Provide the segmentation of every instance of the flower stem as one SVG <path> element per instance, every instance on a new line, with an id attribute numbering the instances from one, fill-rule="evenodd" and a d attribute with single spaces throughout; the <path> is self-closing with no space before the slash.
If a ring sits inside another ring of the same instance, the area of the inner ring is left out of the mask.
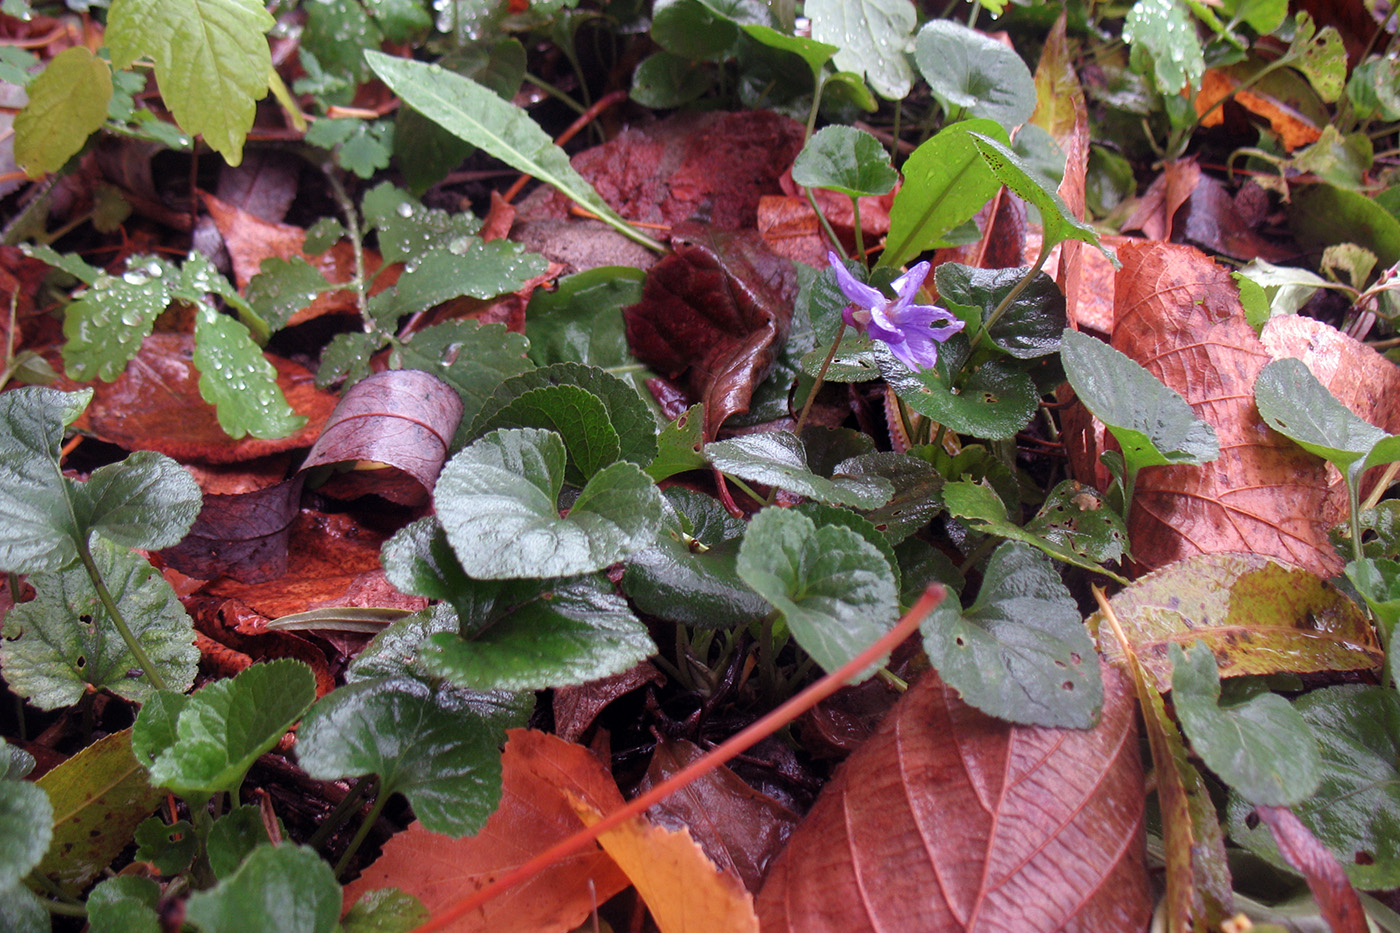
<path id="1" fill-rule="evenodd" d="M 101 602 L 121 637 L 147 679 L 156 690 L 167 690 L 168 686 L 134 635 L 108 590 L 94 561 L 87 542 L 79 541 L 77 547 L 78 555 Z"/>
<path id="2" fill-rule="evenodd" d="M 334 868 L 335 875 L 339 878 L 354 855 L 360 847 L 377 821 L 390 795 L 384 792 L 381 786 L 380 792 L 376 798 L 368 814 Z"/>
<path id="3" fill-rule="evenodd" d="M 827 372 L 839 347 L 847 325 L 843 318 L 829 351 L 821 366 L 797 420 L 794 433 L 800 437 L 807 420 L 815 398 L 823 384 Z"/>
<path id="4" fill-rule="evenodd" d="M 1044 266 L 1054 245 L 1043 240 L 1040 251 L 1034 264 L 1028 271 L 1011 289 L 988 317 L 979 331 L 974 336 L 971 343 L 971 350 L 976 350 L 983 337 L 987 335 Z"/>

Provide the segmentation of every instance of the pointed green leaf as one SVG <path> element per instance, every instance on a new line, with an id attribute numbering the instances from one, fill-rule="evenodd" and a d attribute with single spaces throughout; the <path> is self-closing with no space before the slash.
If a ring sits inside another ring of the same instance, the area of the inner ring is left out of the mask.
<path id="1" fill-rule="evenodd" d="M 1200 464 L 1215 460 L 1220 452 L 1214 428 L 1199 419 L 1185 400 L 1133 360 L 1102 341 L 1070 329 L 1063 332 L 1061 358 L 1068 380 L 1083 404 L 1101 420 L 1118 441 L 1130 467 L 1175 464 Z"/>
<path id="2" fill-rule="evenodd" d="M 745 481 L 775 486 L 826 503 L 868 509 L 877 508 L 887 502 L 893 493 L 893 484 L 880 476 L 846 476 L 837 474 L 827 477 L 814 472 L 808 461 L 807 447 L 797 436 L 786 430 L 746 435 L 706 445 L 703 452 L 715 468 Z"/>
<path id="3" fill-rule="evenodd" d="M 637 237 L 635 232 L 572 167 L 567 156 L 525 112 L 474 81 L 436 66 L 368 51 L 364 54 L 374 72 L 408 105 L 494 157 L 549 184 L 626 235 Z"/>
<path id="4" fill-rule="evenodd" d="M 143 707 L 133 730 L 133 749 L 150 770 L 152 783 L 179 793 L 209 794 L 237 789 L 247 771 L 257 757 L 275 745 L 315 698 L 315 679 L 309 667 L 300 662 L 287 659 L 252 665 L 233 678 L 207 684 L 181 704 L 164 691 L 157 694 L 164 702 L 148 715 L 148 707 Z M 171 742 L 169 711 L 176 711 L 173 738 Z"/>
<path id="5" fill-rule="evenodd" d="M 801 647 L 826 671 L 836 670 L 888 631 L 898 619 L 898 594 L 892 567 L 884 554 L 855 531 L 841 525 L 818 526 L 809 518 L 785 508 L 764 508 L 750 522 L 736 563 L 739 576 L 776 608 Z M 853 678 L 854 683 L 869 676 L 885 661 L 879 660 Z"/>
<path id="6" fill-rule="evenodd" d="M 568 456 L 564 481 L 580 488 L 599 470 L 620 459 L 620 442 L 618 432 L 609 421 L 607 408 L 597 396 L 576 385 L 548 385 L 526 391 L 473 426 L 473 433 L 485 433 L 500 428 L 538 428 L 555 432 L 563 440 Z"/>
<path id="7" fill-rule="evenodd" d="M 125 730 L 105 736 L 43 775 L 36 783 L 47 792 L 53 807 L 53 842 L 38 871 L 75 893 L 108 868 L 114 859 L 125 849 L 135 828 L 154 810 L 164 795 L 149 784 L 145 769 L 136 761 L 131 748 L 131 730 Z"/>
<path id="8" fill-rule="evenodd" d="M 86 905 L 91 933 L 161 933 L 160 917 L 157 912 L 160 896 L 160 886 L 150 878 L 131 876 L 120 876 L 107 879 L 98 885 L 87 898 Z"/>
<path id="9" fill-rule="evenodd" d="M 994 120 L 1009 132 L 1029 119 L 1036 102 L 1036 91 L 1030 71 L 1017 53 L 1007 45 L 968 27 L 944 18 L 926 23 L 914 39 L 914 60 L 936 97 L 943 105 L 945 114 L 965 113 L 970 116 Z"/>
<path id="10" fill-rule="evenodd" d="M 211 890 L 197 892 L 188 899 L 187 916 L 204 933 L 335 933 L 342 904 L 342 891 L 331 868 L 312 848 L 290 844 L 261 846 L 249 856 L 234 875 L 221 881 Z"/>
<path id="11" fill-rule="evenodd" d="M 1256 380 L 1255 396 L 1260 414 L 1268 425 L 1312 453 L 1336 465 L 1344 474 L 1391 462 L 1400 459 L 1400 437 L 1392 435 L 1358 417 L 1321 384 L 1301 360 L 1294 358 L 1274 360 L 1264 367 Z"/>
<path id="12" fill-rule="evenodd" d="M 946 127 L 912 152 L 903 165 L 905 183 L 895 197 L 890 212 L 890 229 L 885 251 L 879 261 L 881 266 L 899 268 L 921 253 L 943 243 L 945 234 L 974 217 L 1002 185 L 981 156 L 970 134 L 974 130 L 1008 142 L 1006 131 L 993 120 L 973 119 Z"/>
<path id="13" fill-rule="evenodd" d="M 1073 215 L 1057 192 L 1046 187 L 1043 180 L 1010 149 L 996 138 L 976 132 L 971 132 L 972 140 L 994 175 L 1012 191 L 1037 208 L 1041 215 L 1042 229 L 1042 253 L 1046 252 L 1058 243 L 1071 239 L 1083 241 L 1099 248 L 1116 268 L 1120 265 L 1112 252 L 1101 245 L 1098 234 L 1092 227 Z"/>
<path id="14" fill-rule="evenodd" d="M 127 68 L 140 57 L 152 59 L 161 96 L 185 132 L 200 135 L 233 166 L 240 162 L 244 140 L 253 122 L 255 102 L 266 95 L 272 64 L 266 33 L 276 22 L 257 0 L 113 0 L 105 38 L 116 68 Z"/>
<path id="15" fill-rule="evenodd" d="M 461 236 L 448 242 L 447 247 L 417 258 L 398 279 L 393 306 L 398 315 L 420 312 L 460 296 L 491 298 L 520 289 L 533 277 L 544 273 L 547 263 L 543 256 L 525 251 L 524 246 L 505 240 L 485 242 L 476 237 Z"/>
<path id="16" fill-rule="evenodd" d="M 923 628 L 923 644 L 931 662 L 945 681 L 957 689 L 966 702 L 999 719 L 1022 724 L 1086 729 L 1096 723 L 1103 693 L 1096 648 L 1081 622 L 1078 606 L 1047 559 L 1022 543 L 1005 542 L 996 549 L 989 560 L 976 601 L 966 611 L 949 599 L 935 609 Z"/>
<path id="17" fill-rule="evenodd" d="M 993 343 L 1010 355 L 1019 359 L 1034 359 L 1058 352 L 1067 320 L 1065 299 L 1055 281 L 1042 270 L 1022 289 L 994 323 L 989 335 Z M 997 269 L 982 269 L 947 261 L 936 268 L 935 279 L 938 293 L 943 304 L 958 313 L 961 306 L 971 311 L 969 326 L 984 325 L 1011 291 L 1016 288 L 1029 270 L 1025 267 Z"/>
<path id="18" fill-rule="evenodd" d="M 638 609 L 647 614 L 686 625 L 710 628 L 744 625 L 761 619 L 769 610 L 768 604 L 737 575 L 736 562 L 745 525 L 728 514 L 714 497 L 674 486 L 664 493 L 668 506 L 653 546 L 628 558 L 621 586 Z"/>
<path id="19" fill-rule="evenodd" d="M 882 144 L 867 132 L 851 127 L 834 125 L 826 127 L 810 137 L 792 165 L 793 182 L 806 187 L 831 189 L 851 197 L 878 196 L 888 193 L 899 179 Z"/>
<path id="20" fill-rule="evenodd" d="M 1322 757 L 1321 784 L 1313 795 L 1291 809 L 1339 861 L 1356 887 L 1367 890 L 1388 889 L 1400 883 L 1400 765 L 1400 695 L 1388 688 L 1343 684 L 1311 691 L 1292 704 L 1315 736 Z M 1250 827 L 1247 820 L 1253 806 L 1233 794 L 1228 811 L 1231 839 L 1276 865 L 1286 866 L 1266 826 Z"/>
<path id="21" fill-rule="evenodd" d="M 216 407 L 220 427 L 235 440 L 248 435 L 264 439 L 285 437 L 305 426 L 306 418 L 295 413 L 287 402 L 276 380 L 276 372 L 243 324 L 202 304 L 196 313 L 194 363 L 200 373 L 199 384 L 201 397 Z"/>
<path id="22" fill-rule="evenodd" d="M 769 26 L 756 24 L 747 24 L 740 27 L 742 31 L 754 40 L 768 47 L 790 52 L 801 57 L 812 72 L 814 81 L 819 80 L 824 66 L 839 50 L 838 46 L 808 38 L 790 35 L 779 31 Z"/>
<path id="23" fill-rule="evenodd" d="M 34 176 L 58 171 L 105 122 L 112 91 L 110 67 L 83 45 L 64 50 L 52 58 L 42 72 L 27 87 L 28 102 L 14 118 L 14 160 L 24 171 Z"/>
<path id="24" fill-rule="evenodd" d="M 521 335 L 507 331 L 503 324 L 482 325 L 475 320 L 455 320 L 429 327 L 403 342 L 396 341 L 390 357 L 391 367 L 421 369 L 453 385 L 463 403 L 462 420 L 454 446 L 462 441 L 466 429 L 473 421 L 484 403 L 505 380 L 534 368 L 526 356 L 528 341 Z"/>
<path id="25" fill-rule="evenodd" d="M 89 689 L 106 689 L 137 702 L 144 702 L 153 689 L 109 616 L 84 568 L 74 565 L 60 571 L 35 573 L 29 577 L 37 592 L 33 600 L 14 607 L 5 617 L 0 657 L 6 681 L 13 690 L 44 710 L 76 704 Z M 91 549 L 94 563 L 137 640 L 166 682 L 186 690 L 193 682 L 199 654 L 194 645 L 193 624 L 168 583 L 150 563 L 125 548 L 97 538 Z"/>
<path id="26" fill-rule="evenodd" d="M 1119 582 L 1126 584 L 1127 579 L 1101 567 L 1098 561 L 1084 556 L 1073 549 L 1055 540 L 1016 525 L 1007 516 L 1005 504 L 991 489 L 984 485 L 968 481 L 947 483 L 943 488 L 944 501 L 951 515 L 973 522 L 974 530 L 987 532 L 1000 537 L 1028 544 L 1061 561 L 1109 576 Z"/>
<path id="27" fill-rule="evenodd" d="M 407 797 L 418 820 L 430 831 L 463 837 L 478 832 L 499 803 L 501 788 L 500 752 L 507 728 L 523 727 L 530 711 L 517 705 L 493 706 L 483 696 L 444 686 L 432 688 L 414 679 L 360 681 L 334 691 L 316 704 L 298 729 L 298 764 L 315 779 L 330 780 L 377 774 L 380 794 L 402 793 Z"/>
<path id="28" fill-rule="evenodd" d="M 53 810 L 45 790 L 27 781 L 6 780 L 0 782 L 0 838 L 6 839 L 6 844 L 0 847 L 0 893 L 15 886 L 39 864 L 50 844 L 53 822 Z"/>
<path id="29" fill-rule="evenodd" d="M 1176 95 L 1186 87 L 1198 88 L 1206 66 L 1195 24 L 1186 5 L 1178 0 L 1139 0 L 1128 13 L 1123 25 L 1123 39 L 1131 46 L 1133 69 L 1144 74 L 1150 69 L 1154 72 L 1157 90 L 1165 95 Z"/>
<path id="30" fill-rule="evenodd" d="M 1196 642 L 1187 655 L 1177 643 L 1170 647 L 1173 707 L 1193 749 L 1213 772 L 1250 803 L 1283 806 L 1301 803 L 1317 789 L 1322 774 L 1318 746 L 1305 720 L 1285 698 L 1273 693 L 1261 693 L 1237 703 L 1222 706 L 1219 674 L 1213 654 L 1205 644 Z"/>
<path id="31" fill-rule="evenodd" d="M 563 480 L 566 454 L 562 439 L 552 432 L 526 428 L 497 430 L 472 444 L 444 466 L 433 494 L 438 514 L 465 572 L 478 579 L 538 578 L 570 576 L 600 570 L 650 544 L 661 516 L 660 496 L 650 479 L 633 463 L 617 462 L 594 474 L 564 518 L 559 517 L 558 499 Z"/>
<path id="32" fill-rule="evenodd" d="M 429 912 L 418 898 L 397 888 L 380 888 L 366 893 L 346 912 L 341 921 L 341 933 L 409 933 L 429 920 Z"/>
<path id="33" fill-rule="evenodd" d="M 863 73 L 876 93 L 889 100 L 901 100 L 911 91 L 913 71 L 907 59 L 906 50 L 918 16 L 911 0 L 808 0 L 803 11 L 812 23 L 811 39 L 837 46 L 834 62 L 836 69 Z"/>
<path id="34" fill-rule="evenodd" d="M 562 278 L 554 290 L 536 289 L 526 310 L 525 332 L 530 342 L 529 355 L 540 366 L 568 362 L 607 368 L 636 365 L 628 350 L 621 308 L 641 301 L 644 271 L 629 267 L 609 266 L 592 269 Z"/>

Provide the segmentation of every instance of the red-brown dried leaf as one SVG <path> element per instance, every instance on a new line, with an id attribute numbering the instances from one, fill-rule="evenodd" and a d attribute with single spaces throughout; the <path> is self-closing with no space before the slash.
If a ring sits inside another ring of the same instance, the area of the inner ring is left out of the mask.
<path id="1" fill-rule="evenodd" d="M 669 379 L 685 376 L 694 399 L 705 403 L 704 438 L 713 440 L 726 417 L 747 411 L 755 387 L 770 372 L 790 326 L 797 279 L 790 261 L 774 255 L 758 234 L 751 231 L 727 232 L 698 223 L 678 224 L 672 235 L 673 253 L 656 265 L 647 276 L 641 303 L 624 308 L 627 338 L 633 354 Z"/>
<path id="2" fill-rule="evenodd" d="M 335 679 L 330 670 L 328 658 L 322 649 L 306 638 L 290 632 L 266 631 L 265 626 L 268 619 L 237 599 L 222 600 L 215 598 L 198 596 L 184 601 L 199 634 L 208 641 L 200 641 L 202 660 L 215 672 L 230 676 L 241 668 L 243 656 L 256 662 L 288 657 L 301 661 L 311 668 L 316 681 L 317 697 L 323 696 L 335 689 Z"/>
<path id="3" fill-rule="evenodd" d="M 1139 477 L 1129 527 L 1135 555 L 1142 569 L 1154 569 L 1191 554 L 1230 551 L 1250 552 L 1296 564 L 1329 579 L 1342 569 L 1328 539 L 1327 480 L 1323 462 L 1264 425 L 1253 402 L 1254 379 L 1271 358 L 1244 317 L 1236 287 L 1228 273 L 1192 247 L 1147 242 L 1123 247 L 1115 297 L 1114 346 L 1134 359 L 1186 399 L 1198 416 L 1215 427 L 1221 452 L 1218 460 L 1201 466 L 1170 466 L 1145 469 Z"/>
<path id="4" fill-rule="evenodd" d="M 90 382 L 95 398 L 75 425 L 101 439 L 129 450 L 152 449 L 179 460 L 219 464 L 241 462 L 283 451 L 311 446 L 337 402 L 336 395 L 316 388 L 313 373 L 296 363 L 267 353 L 277 373 L 277 381 L 293 410 L 308 419 L 305 428 L 288 437 L 268 440 L 249 437 L 233 441 L 219 425 L 214 407 L 200 396 L 198 384 L 199 374 L 193 364 L 193 337 L 183 334 L 154 334 L 146 338 L 141 349 L 116 382 Z M 67 381 L 65 389 L 78 385 Z"/>
<path id="5" fill-rule="evenodd" d="M 379 464 L 386 467 L 337 475 L 324 489 L 327 494 L 346 499 L 373 493 L 400 504 L 417 505 L 425 502 L 442 467 L 462 413 L 462 403 L 455 389 L 428 373 L 411 369 L 376 372 L 352 386 L 342 397 L 304 462 L 303 470 L 347 461 Z M 414 484 L 401 482 L 407 476 Z"/>
<path id="6" fill-rule="evenodd" d="M 973 710 L 930 673 L 913 686 L 875 736 L 842 766 L 774 866 L 757 903 L 764 933 L 885 930 L 958 931 L 1144 930 L 1153 906 L 1144 858 L 1143 778 L 1130 690 L 1114 669 L 1104 668 L 1106 695 L 1100 725 L 1083 731 L 1014 726 Z"/>
<path id="7" fill-rule="evenodd" d="M 578 742 L 592 725 L 597 716 L 615 700 L 649 683 L 664 684 L 665 678 L 650 662 L 642 662 L 621 673 L 579 685 L 556 688 L 553 693 L 554 732 L 567 742 Z"/>
<path id="8" fill-rule="evenodd" d="M 1262 806 L 1255 807 L 1255 812 L 1268 827 L 1283 857 L 1304 876 L 1331 933 L 1365 933 L 1369 928 L 1365 911 L 1344 869 L 1334 856 L 1288 807 Z"/>
<path id="9" fill-rule="evenodd" d="M 800 821 L 800 816 L 775 799 L 752 788 L 726 766 L 710 772 L 646 811 L 650 821 L 666 826 L 685 826 L 716 867 L 735 873 L 749 891 L 758 892 L 772 862 Z M 689 741 L 660 741 L 655 750 L 646 776 L 636 791 L 643 793 L 704 756 L 704 751 Z"/>
<path id="10" fill-rule="evenodd" d="M 1279 99 L 1256 88 L 1241 88 L 1239 78 L 1230 71 L 1212 68 L 1205 71 L 1202 77 L 1200 89 L 1194 100 L 1194 108 L 1204 128 L 1220 125 L 1224 120 L 1225 106 L 1216 106 L 1234 91 L 1233 102 L 1268 121 L 1287 152 L 1316 141 L 1321 135 L 1320 129 L 1308 117 Z"/>
<path id="11" fill-rule="evenodd" d="M 415 823 L 385 844 L 382 856 L 345 890 L 345 905 L 351 905 L 368 891 L 394 886 L 418 897 L 431 913 L 439 913 L 496 877 L 579 830 L 583 825 L 569 800 L 569 794 L 604 814 L 621 807 L 623 799 L 605 768 L 588 750 L 539 732 L 511 730 L 502 760 L 503 784 L 501 804 L 478 835 L 460 840 L 432 833 Z M 576 928 L 596 906 L 628 886 L 627 878 L 606 854 L 595 846 L 568 857 L 488 902 L 481 910 L 451 926 L 454 933 L 560 933 Z"/>
<path id="12" fill-rule="evenodd" d="M 1133 213 L 1124 223 L 1123 230 L 1141 230 L 1150 240 L 1167 240 L 1171 238 L 1174 219 L 1179 209 L 1186 203 L 1201 180 L 1201 169 L 1194 158 L 1186 158 L 1167 163 L 1162 172 L 1152 183 L 1140 199 Z"/>
<path id="13" fill-rule="evenodd" d="M 1295 254 L 1292 249 L 1282 247 L 1265 238 L 1255 228 L 1259 218 L 1249 218 L 1222 182 L 1210 176 L 1203 175 L 1187 200 L 1184 212 L 1178 216 L 1179 225 L 1178 238 L 1204 249 L 1243 261 L 1249 261 L 1259 258 L 1272 262 L 1281 262 Z"/>
<path id="14" fill-rule="evenodd" d="M 291 526 L 299 511 L 303 477 L 299 475 L 244 492 L 227 494 L 212 492 L 202 483 L 205 490 L 202 510 L 190 531 L 177 545 L 160 552 L 168 565 L 185 574 L 206 579 L 226 575 L 246 583 L 260 583 L 279 578 L 286 570 Z"/>

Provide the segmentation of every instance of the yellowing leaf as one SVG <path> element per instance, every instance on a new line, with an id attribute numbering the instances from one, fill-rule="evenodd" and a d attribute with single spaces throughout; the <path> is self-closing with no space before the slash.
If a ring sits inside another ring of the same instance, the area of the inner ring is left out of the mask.
<path id="1" fill-rule="evenodd" d="M 181 128 L 191 134 L 198 133 L 233 166 L 241 161 L 243 143 L 254 118 L 255 102 L 266 95 L 272 67 L 266 33 L 276 22 L 256 0 L 114 0 L 110 11 L 106 39 L 115 67 L 125 68 L 141 57 L 153 61 L 159 90 Z"/>
<path id="2" fill-rule="evenodd" d="M 598 841 L 642 895 L 661 933 L 684 933 L 721 930 L 727 933 L 758 933 L 759 927 L 751 896 L 737 876 L 718 869 L 684 827 L 673 831 L 636 817 L 601 835 Z M 580 818 L 590 827 L 605 816 L 589 803 L 569 794 L 570 801 Z"/>
<path id="3" fill-rule="evenodd" d="M 84 47 L 78 46 L 66 50 L 53 58 L 45 69 L 28 87 L 29 102 L 14 118 L 14 155 L 17 164 L 33 177 L 56 171 L 83 147 L 89 136 L 103 125 L 112 91 L 112 82 L 109 66 Z"/>

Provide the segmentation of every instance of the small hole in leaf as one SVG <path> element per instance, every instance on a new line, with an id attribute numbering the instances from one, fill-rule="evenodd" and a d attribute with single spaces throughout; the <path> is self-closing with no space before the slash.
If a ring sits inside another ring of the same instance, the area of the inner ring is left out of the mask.
<path id="1" fill-rule="evenodd" d="M 89 625 L 93 624 L 93 616 L 89 614 L 81 614 L 79 617 L 79 621 L 84 624 Z"/>
<path id="2" fill-rule="evenodd" d="M 76 658 L 75 667 L 81 670 L 86 664 L 86 660 L 84 656 L 80 655 Z"/>
<path id="3" fill-rule="evenodd" d="M 1364 851 L 1358 851 L 1355 855 L 1355 863 L 1359 865 L 1372 865 L 1375 863 L 1375 859 L 1371 853 Z"/>
<path id="4" fill-rule="evenodd" d="M 1072 652 L 1070 656 L 1071 660 L 1074 664 L 1082 664 L 1082 657 L 1079 653 Z"/>
<path id="5" fill-rule="evenodd" d="M 965 640 L 962 636 L 955 637 L 955 642 L 958 647 L 965 647 Z"/>
<path id="6" fill-rule="evenodd" d="M 1256 812 L 1251 811 L 1245 819 L 1246 827 L 1252 830 L 1258 827 L 1260 819 Z"/>
<path id="7" fill-rule="evenodd" d="M 1066 681 L 1061 684 L 1061 689 L 1067 691 L 1074 691 L 1074 685 L 1071 681 Z"/>

